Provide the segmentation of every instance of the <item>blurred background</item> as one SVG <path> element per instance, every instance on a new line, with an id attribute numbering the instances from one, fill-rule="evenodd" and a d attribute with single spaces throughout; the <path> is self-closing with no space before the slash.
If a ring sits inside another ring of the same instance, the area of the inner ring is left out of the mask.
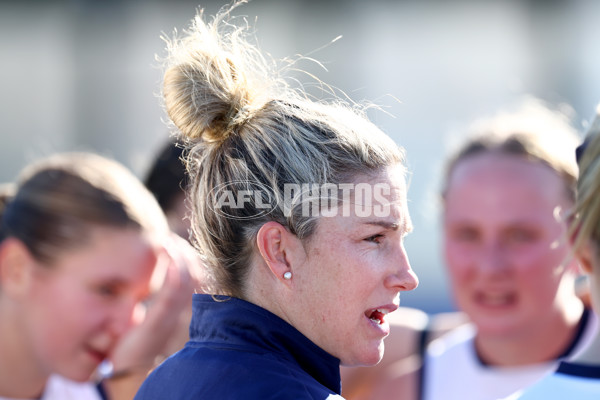
<path id="1" fill-rule="evenodd" d="M 246 15 L 263 50 L 278 58 L 303 54 L 318 59 L 326 69 L 310 64 L 300 65 L 358 102 L 365 100 L 381 105 L 381 110 L 370 113 L 372 120 L 407 150 L 410 172 L 409 206 L 415 227 L 406 244 L 412 265 L 422 281 L 418 290 L 402 295 L 402 304 L 434 312 L 454 310 L 441 259 L 437 197 L 444 156 L 473 120 L 513 105 L 522 95 L 533 95 L 556 107 L 571 106 L 574 126 L 582 132 L 600 99 L 600 2 L 593 0 L 368 0 L 255 0 L 237 9 L 235 15 Z M 186 28 L 198 7 L 213 16 L 227 1 L 147 0 L 86 0 L 17 0 L 0 2 L 0 182 L 11 182 L 26 163 L 58 151 L 89 150 L 120 160 L 143 179 L 154 156 L 169 135 L 158 97 L 161 71 L 155 56 L 165 55 L 161 35 Z"/>

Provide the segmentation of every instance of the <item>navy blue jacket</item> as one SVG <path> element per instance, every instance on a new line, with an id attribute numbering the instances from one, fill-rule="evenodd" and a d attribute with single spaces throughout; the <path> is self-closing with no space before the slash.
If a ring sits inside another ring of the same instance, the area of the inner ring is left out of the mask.
<path id="1" fill-rule="evenodd" d="M 251 303 L 235 298 L 219 297 L 216 302 L 211 295 L 195 294 L 193 300 L 193 315 L 190 327 L 190 340 L 183 349 L 166 360 L 149 375 L 137 394 L 134 400 L 228 399 L 288 399 L 292 400 L 307 399 L 324 400 L 341 392 L 339 360 L 321 349 L 293 327 L 272 313 Z"/>

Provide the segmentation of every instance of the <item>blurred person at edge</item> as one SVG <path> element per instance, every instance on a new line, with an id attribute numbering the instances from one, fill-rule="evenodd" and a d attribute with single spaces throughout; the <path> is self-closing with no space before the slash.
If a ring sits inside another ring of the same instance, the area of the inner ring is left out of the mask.
<path id="1" fill-rule="evenodd" d="M 596 111 L 596 117 L 583 144 L 577 150 L 577 159 L 579 167 L 579 176 L 577 188 L 577 198 L 569 219 L 570 223 L 569 237 L 573 243 L 573 251 L 584 271 L 589 277 L 592 307 L 597 315 L 600 311 L 600 106 Z M 555 372 L 522 392 L 510 397 L 510 399 L 533 400 L 539 399 L 548 400 L 571 398 L 581 400 L 594 400 L 600 398 L 600 332 L 596 334 L 590 344 L 578 355 L 567 361 L 562 361 Z"/>
<path id="2" fill-rule="evenodd" d="M 190 235 L 190 220 L 186 203 L 186 188 L 188 184 L 188 180 L 183 159 L 184 144 L 174 139 L 170 139 L 161 148 L 150 167 L 144 182 L 145 186 L 152 192 L 166 216 L 170 229 L 185 239 L 189 239 Z"/>
<path id="3" fill-rule="evenodd" d="M 88 153 L 66 153 L 52 156 L 28 166 L 21 174 L 17 185 L 4 190 L 0 227 L 0 399 L 86 400 L 105 398 L 112 400 L 131 399 L 174 332 L 174 323 L 183 309 L 190 306 L 193 289 L 193 249 L 182 239 L 169 233 L 165 217 L 153 197 L 123 165 L 101 156 Z M 103 381 L 96 377 L 100 363 L 112 362 L 113 371 L 104 371 Z"/>
<path id="4" fill-rule="evenodd" d="M 574 203 L 577 168 L 572 155 L 579 140 L 566 115 L 549 109 L 539 100 L 527 98 L 516 112 L 504 112 L 476 122 L 471 136 L 447 163 L 443 193 L 443 229 L 444 255 L 455 301 L 462 314 L 450 315 L 448 328 L 462 324 L 464 315 L 470 321 L 423 346 L 423 356 L 417 357 L 419 339 L 427 330 L 422 329 L 424 319 L 417 311 L 400 309 L 395 316 L 382 364 L 369 372 L 370 384 L 352 399 L 471 399 L 484 400 L 504 397 L 552 372 L 560 360 L 578 354 L 598 329 L 598 321 L 576 294 L 575 281 L 579 274 L 576 260 L 568 258 L 570 246 L 566 238 L 563 217 Z M 436 324 L 436 315 L 428 319 Z"/>
<path id="5" fill-rule="evenodd" d="M 167 113 L 182 135 L 192 143 L 186 159 L 191 181 L 192 232 L 212 278 L 211 295 L 194 295 L 191 338 L 184 348 L 149 374 L 136 396 L 136 400 L 205 398 L 252 399 L 340 399 L 340 364 L 373 365 L 380 360 L 388 331 L 387 314 L 398 307 L 399 292 L 413 289 L 418 285 L 404 248 L 404 237 L 412 228 L 408 211 L 403 150 L 365 117 L 365 113 L 339 100 L 333 102 L 313 101 L 300 89 L 291 88 L 254 45 L 247 41 L 247 23 L 230 15 L 237 2 L 205 24 L 201 11 L 183 37 L 169 40 L 163 91 Z M 302 191 L 286 200 L 285 187 L 306 185 L 331 188 L 316 197 Z M 359 186 L 388 188 L 379 199 L 352 189 Z M 378 212 L 358 213 L 363 200 L 376 202 Z M 319 198 L 321 207 L 306 207 Z M 349 190 L 340 199 L 341 184 Z"/>
<path id="6" fill-rule="evenodd" d="M 153 194 L 164 213 L 171 231 L 190 242 L 191 239 L 190 218 L 187 200 L 187 189 L 189 182 L 184 160 L 184 143 L 174 138 L 170 138 L 162 146 L 153 161 L 143 182 L 147 189 Z M 166 347 L 165 354 L 171 354 L 182 348 L 189 339 L 189 327 L 192 311 L 191 306 L 181 313 L 178 324 L 180 325 Z M 199 254 L 197 263 L 201 263 Z"/>

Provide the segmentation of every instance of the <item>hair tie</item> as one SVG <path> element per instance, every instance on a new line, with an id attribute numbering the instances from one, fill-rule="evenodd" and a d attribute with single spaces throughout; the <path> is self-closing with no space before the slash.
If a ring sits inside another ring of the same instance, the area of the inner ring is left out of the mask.
<path id="1" fill-rule="evenodd" d="M 254 115 L 252 109 L 247 105 L 242 106 L 237 112 L 229 121 L 227 127 L 227 131 L 230 132 L 234 131 L 236 128 L 238 129 L 248 122 Z"/>

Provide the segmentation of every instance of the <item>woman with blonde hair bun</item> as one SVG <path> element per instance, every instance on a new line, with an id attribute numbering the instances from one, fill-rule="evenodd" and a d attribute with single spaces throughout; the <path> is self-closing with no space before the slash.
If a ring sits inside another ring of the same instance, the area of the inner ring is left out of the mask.
<path id="1" fill-rule="evenodd" d="M 218 14 L 211 23 L 205 23 L 200 12 L 183 38 L 169 41 L 163 90 L 166 109 L 173 123 L 189 142 L 187 165 L 191 180 L 190 189 L 194 239 L 212 279 L 210 295 L 195 295 L 190 339 L 185 348 L 159 366 L 143 384 L 135 399 L 232 398 L 257 399 L 309 399 L 340 398 L 340 365 L 374 365 L 383 355 L 383 339 L 390 333 L 386 314 L 398 308 L 399 292 L 413 289 L 419 284 L 411 268 L 402 241 L 412 227 L 407 207 L 404 156 L 401 148 L 375 126 L 360 111 L 341 102 L 327 103 L 308 100 L 306 94 L 287 85 L 277 72 L 245 38 L 246 31 L 230 17 L 231 8 Z"/>

